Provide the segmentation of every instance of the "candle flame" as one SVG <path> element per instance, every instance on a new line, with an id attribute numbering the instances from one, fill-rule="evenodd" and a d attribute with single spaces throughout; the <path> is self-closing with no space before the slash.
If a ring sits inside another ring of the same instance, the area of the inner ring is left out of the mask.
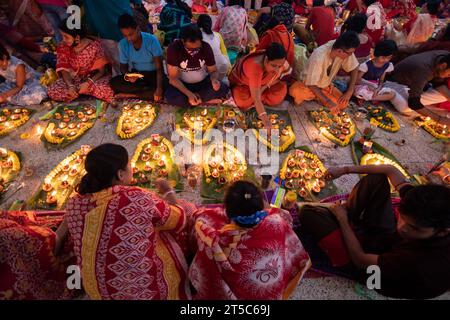
<path id="1" fill-rule="evenodd" d="M 37 125 L 36 132 L 39 137 L 43 132 L 43 128 L 39 125 Z"/>

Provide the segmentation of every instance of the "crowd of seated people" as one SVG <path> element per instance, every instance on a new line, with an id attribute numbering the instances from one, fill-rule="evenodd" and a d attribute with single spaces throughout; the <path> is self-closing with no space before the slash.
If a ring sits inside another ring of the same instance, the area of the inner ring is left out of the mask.
<path id="1" fill-rule="evenodd" d="M 448 2 L 437 0 L 416 1 L 412 0 L 350 1 L 344 5 L 331 1 L 265 1 L 253 16 L 257 20 L 250 23 L 244 1 L 122 0 L 91 0 L 79 1 L 45 0 L 11 1 L 6 7 L 0 7 L 0 30 L 4 36 L 0 41 L 0 104 L 36 106 L 46 100 L 70 102 L 85 96 L 113 104 L 122 99 L 141 99 L 186 108 L 227 103 L 244 110 L 254 108 L 266 129 L 273 128 L 266 107 L 275 108 L 290 100 L 301 110 L 312 100 L 334 112 L 346 109 L 352 99 L 362 105 L 367 101 L 390 103 L 398 113 L 407 116 L 421 115 L 450 126 L 450 27 L 441 20 L 448 17 Z M 270 208 L 259 187 L 249 181 L 237 181 L 228 187 L 223 206 L 216 208 L 199 207 L 178 197 L 166 180 L 156 180 L 157 193 L 131 186 L 132 171 L 127 150 L 121 145 L 103 144 L 89 151 L 85 164 L 86 174 L 67 205 L 64 220 L 56 231 L 48 234 L 54 249 L 51 259 L 58 259 L 65 246 L 71 245 L 82 274 L 84 290 L 91 299 L 287 299 L 311 265 L 311 261 L 296 232 L 309 233 L 325 250 L 333 265 L 351 270 L 357 281 L 367 266 L 378 265 L 384 275 L 380 293 L 396 298 L 434 298 L 450 289 L 450 236 L 449 187 L 435 185 L 414 186 L 405 181 L 401 172 L 389 165 L 330 168 L 326 177 L 333 180 L 345 174 L 364 174 L 345 203 L 336 203 L 330 208 L 304 205 L 299 213 L 302 229 L 293 231 L 291 215 L 282 209 Z M 21 298 L 48 298 L 63 290 L 15 292 L 22 289 L 4 291 L 0 284 L 0 297 Z M 69 27 L 66 9 L 69 4 L 83 5 L 83 19 L 80 27 Z M 46 87 L 39 83 L 40 74 L 34 67 L 40 64 L 54 69 L 58 78 Z M 12 224 L 3 212 L 0 216 L 0 240 Z M 54 53 L 45 50 L 41 39 L 54 36 L 57 47 Z M 400 202 L 394 209 L 391 200 L 391 185 L 400 193 Z M 13 227 L 30 235 L 33 229 L 17 220 Z M 149 16 L 159 15 L 159 23 L 149 23 Z M 336 83 L 338 78 L 347 80 L 344 88 Z M 297 55 L 299 48 L 305 48 L 306 56 Z M 295 78 L 292 71 L 300 66 L 301 72 Z M 122 272 L 126 266 L 131 268 L 129 273 Z"/>

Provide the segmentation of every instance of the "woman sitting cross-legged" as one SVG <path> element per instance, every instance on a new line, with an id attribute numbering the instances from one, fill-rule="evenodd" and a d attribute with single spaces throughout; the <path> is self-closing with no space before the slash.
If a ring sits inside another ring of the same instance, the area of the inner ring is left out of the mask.
<path id="1" fill-rule="evenodd" d="M 420 299 L 437 297 L 450 289 L 450 215 L 449 203 L 450 195 L 450 188 L 439 185 L 426 185 L 414 186 L 407 182 L 403 174 L 392 165 L 368 165 L 366 166 L 354 166 L 329 169 L 328 177 L 334 179 L 346 174 L 366 174 L 354 188 L 345 204 L 335 204 L 330 208 L 306 205 L 301 209 L 300 218 L 302 233 L 306 232 L 312 235 L 326 253 L 335 267 L 354 267 L 354 276 L 366 283 L 370 280 L 378 292 L 389 297 Z M 395 213 L 392 206 L 390 183 L 398 190 L 401 198 Z M 373 271 L 369 272 L 368 266 L 375 266 L 379 268 L 379 281 L 375 280 Z"/>
<path id="2" fill-rule="evenodd" d="M 282 45 L 278 43 L 273 43 L 264 51 L 257 51 L 244 57 L 236 63 L 229 77 L 230 82 L 232 89 L 232 94 L 236 104 L 240 108 L 246 110 L 254 105 L 258 114 L 266 129 L 270 130 L 271 126 L 264 104 L 271 106 L 275 106 L 283 102 L 287 92 L 287 84 L 280 79 L 291 70 L 286 58 L 286 51 Z"/>
<path id="3" fill-rule="evenodd" d="M 57 47 L 57 61 L 56 70 L 59 76 L 58 80 L 48 87 L 48 96 L 55 101 L 69 102 L 79 97 L 81 94 L 95 97 L 95 98 L 109 102 L 113 99 L 114 93 L 109 85 L 110 75 L 107 70 L 109 62 L 106 57 L 100 41 L 88 38 L 83 28 L 69 28 L 67 20 L 64 20 L 60 26 L 60 29 L 63 39 L 62 43 Z"/>
<path id="4" fill-rule="evenodd" d="M 253 184 L 245 181 L 237 181 L 230 186 L 225 195 L 225 209 L 206 209 L 200 210 L 194 213 L 195 223 L 195 234 L 198 245 L 198 250 L 190 267 L 189 272 L 190 281 L 196 291 L 193 299 L 287 299 L 298 284 L 310 266 L 310 260 L 299 239 L 292 229 L 292 218 L 289 213 L 278 209 L 264 209 L 263 193 Z"/>
<path id="5" fill-rule="evenodd" d="M 120 145 L 103 144 L 90 151 L 86 157 L 85 168 L 87 172 L 77 189 L 78 194 L 69 200 L 64 224 L 67 226 L 74 243 L 74 249 L 81 272 L 84 288 L 91 299 L 134 299 L 138 300 L 161 299 L 189 299 L 190 295 L 186 274 L 187 266 L 184 255 L 176 238 L 185 225 L 186 219 L 185 211 L 180 207 L 174 192 L 166 181 L 156 181 L 158 191 L 165 194 L 161 197 L 152 192 L 136 187 L 129 186 L 133 174 L 126 149 Z M 58 236 L 59 242 L 65 236 Z"/>

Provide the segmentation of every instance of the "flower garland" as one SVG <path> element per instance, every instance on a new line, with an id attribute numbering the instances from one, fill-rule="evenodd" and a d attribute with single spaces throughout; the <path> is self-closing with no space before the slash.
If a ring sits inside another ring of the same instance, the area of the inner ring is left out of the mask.
<path id="1" fill-rule="evenodd" d="M 286 126 L 285 129 L 288 130 L 288 139 L 284 139 L 286 140 L 281 144 L 281 146 L 276 147 L 270 142 L 265 138 L 261 137 L 258 130 L 256 129 L 252 129 L 253 132 L 256 138 L 260 141 L 266 146 L 270 148 L 270 149 L 280 153 L 286 151 L 284 150 L 288 149 L 291 144 L 295 142 L 296 137 L 291 126 Z M 282 136 L 284 135 L 280 135 L 280 141 Z"/>
<path id="2" fill-rule="evenodd" d="M 400 127 L 396 118 L 388 111 L 387 111 L 381 107 L 375 107 L 369 106 L 368 108 L 369 112 L 370 124 L 371 124 L 384 130 L 391 132 L 395 132 L 399 131 Z M 391 124 L 384 124 L 382 121 L 384 120 L 390 123 Z"/>

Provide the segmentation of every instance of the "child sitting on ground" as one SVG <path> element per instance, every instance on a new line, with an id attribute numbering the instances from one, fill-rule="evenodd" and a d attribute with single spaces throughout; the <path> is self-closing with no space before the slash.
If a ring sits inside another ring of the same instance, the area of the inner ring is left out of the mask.
<path id="1" fill-rule="evenodd" d="M 398 101 L 404 99 L 396 91 L 383 85 L 386 75 L 394 70 L 394 66 L 390 61 L 397 50 L 397 44 L 392 40 L 383 40 L 376 45 L 374 51 L 374 58 L 362 63 L 359 67 L 357 82 L 355 89 L 354 94 L 359 100 L 360 104 L 364 101 L 390 101 L 394 106 Z"/>
<path id="2" fill-rule="evenodd" d="M 4 47 L 0 45 L 0 76 L 4 78 L 4 82 L 0 83 L 0 104 L 8 102 L 14 105 L 25 106 L 41 103 L 47 96 L 46 90 L 41 85 L 39 82 L 39 74 L 24 62 L 16 57 L 10 55 L 8 51 Z"/>

